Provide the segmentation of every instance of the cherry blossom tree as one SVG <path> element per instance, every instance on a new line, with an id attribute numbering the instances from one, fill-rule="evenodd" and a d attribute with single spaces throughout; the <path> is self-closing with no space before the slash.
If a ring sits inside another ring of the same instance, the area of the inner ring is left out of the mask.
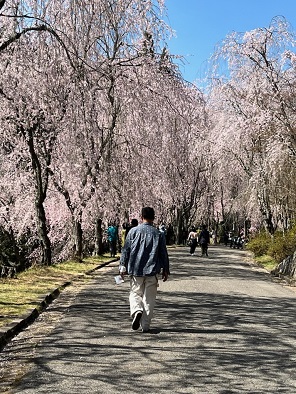
<path id="1" fill-rule="evenodd" d="M 25 143 L 31 163 L 27 164 L 31 173 L 31 181 L 35 188 L 34 199 L 37 228 L 43 251 L 42 262 L 46 264 L 51 264 L 51 247 L 47 228 L 44 204 L 46 198 L 49 181 L 52 150 L 57 136 L 57 126 L 63 115 L 63 103 L 67 94 L 64 84 L 65 80 L 62 71 L 56 64 L 52 63 L 53 51 L 35 53 L 39 50 L 31 48 L 31 52 L 22 52 L 22 48 L 15 48 L 16 60 L 12 60 L 13 55 L 8 57 L 12 68 L 8 67 L 2 75 L 2 100 L 3 106 L 6 110 L 1 119 L 7 135 L 8 142 L 14 134 L 20 141 Z M 36 54 L 40 63 L 36 68 L 32 67 L 36 60 Z M 41 71 L 40 64 L 47 65 Z M 14 73 L 17 66 L 18 74 Z"/>
<path id="2" fill-rule="evenodd" d="M 6 2 L 2 11 L 3 20 L 12 22 L 5 25 L 1 49 L 7 57 L 9 72 L 5 70 L 3 81 L 2 98 L 8 113 L 2 117 L 4 127 L 17 137 L 18 144 L 25 142 L 29 153 L 25 159 L 31 163 L 28 176 L 35 191 L 36 222 L 44 252 L 42 261 L 48 265 L 51 260 L 51 244 L 48 234 L 54 239 L 54 205 L 55 193 L 49 187 L 51 181 L 55 188 L 65 199 L 65 205 L 69 210 L 74 229 L 73 240 L 77 255 L 81 256 L 82 217 L 85 207 L 95 195 L 99 195 L 98 190 L 104 190 L 98 180 L 106 183 L 106 176 L 112 164 L 113 152 L 117 145 L 120 131 L 119 116 L 126 98 L 124 81 L 128 76 L 128 68 L 138 69 L 144 61 L 155 56 L 151 51 L 157 48 L 159 37 L 166 28 L 159 18 L 156 3 L 135 1 L 128 4 L 122 1 L 116 2 L 108 0 L 92 2 L 54 1 L 41 3 L 36 1 Z M 17 94 L 12 95 L 12 90 L 7 82 L 10 76 L 18 86 Z M 163 68 L 169 55 L 161 52 Z M 25 72 L 32 64 L 36 65 L 28 77 Z M 47 219 L 44 207 L 48 195 L 50 189 L 50 200 L 47 204 Z M 106 204 L 94 204 L 107 210 Z M 16 69 L 21 70 L 17 76 L 12 74 Z M 163 3 L 159 2 L 158 6 L 162 9 Z M 77 170 L 73 178 L 73 167 Z M 31 34 L 38 31 L 38 36 Z"/>
<path id="3" fill-rule="evenodd" d="M 61 63 L 61 54 L 60 45 L 54 47 L 55 37 L 53 41 L 50 33 L 48 36 L 48 27 L 43 28 L 35 14 L 33 3 L 26 3 L 6 2 L 6 13 L 2 13 L 2 21 L 8 21 L 3 30 L 1 52 L 1 96 L 2 106 L 1 121 L 4 132 L 4 144 L 14 142 L 12 150 L 16 151 L 20 146 L 26 146 L 27 154 L 24 158 L 25 166 L 16 170 L 30 173 L 30 180 L 34 190 L 34 202 L 36 217 L 36 229 L 39 236 L 42 253 L 41 260 L 43 264 L 51 264 L 51 245 L 48 233 L 46 215 L 44 205 L 48 189 L 52 151 L 57 135 L 57 125 L 64 113 L 63 103 L 67 94 L 65 87 L 66 80 Z M 30 9 L 30 14 L 26 14 L 26 6 Z M 38 35 L 34 34 L 38 31 Z"/>
<path id="4" fill-rule="evenodd" d="M 57 189 L 65 198 L 66 204 L 70 211 L 73 222 L 73 236 L 74 254 L 79 260 L 82 255 L 82 226 L 83 212 L 87 205 L 93 204 L 89 201 L 101 198 L 99 191 L 106 189 L 100 185 L 108 179 L 104 174 L 111 174 L 117 147 L 123 143 L 120 135 L 126 135 L 122 129 L 122 120 L 126 114 L 127 103 L 129 112 L 135 110 L 129 103 L 131 91 L 127 94 L 129 81 L 131 74 L 129 70 L 133 70 L 133 92 L 137 81 L 138 71 L 147 60 L 147 49 L 146 41 L 155 35 L 154 46 L 163 27 L 154 11 L 155 5 L 151 3 L 135 2 L 128 3 L 124 2 L 102 1 L 89 5 L 86 1 L 79 4 L 72 3 L 71 11 L 75 10 L 76 18 L 72 18 L 72 12 L 68 16 L 64 16 L 63 23 L 66 18 L 67 34 L 64 39 L 73 62 L 76 66 L 74 73 L 75 78 L 73 83 L 69 110 L 65 120 L 68 124 L 63 126 L 67 130 L 67 134 L 61 135 L 62 139 L 69 142 L 70 151 L 66 151 L 65 144 L 59 143 L 55 155 L 56 159 L 54 169 L 52 166 L 53 181 Z M 101 207 L 97 214 L 101 216 L 102 204 L 93 202 L 95 207 Z M 108 215 L 112 215 L 112 210 L 105 202 L 103 210 L 110 210 Z M 60 157 L 68 159 L 63 163 L 58 162 Z M 75 178 L 71 173 L 74 166 L 76 170 Z M 147 34 L 147 25 L 152 33 Z M 108 182 L 115 189 L 115 184 Z M 99 222 L 97 217 L 94 222 Z"/>
<path id="5" fill-rule="evenodd" d="M 227 37 L 224 44 L 219 53 L 227 61 L 229 73 L 222 78 L 217 78 L 213 87 L 210 104 L 217 103 L 215 109 L 219 111 L 215 117 L 217 122 L 213 128 L 213 135 L 219 138 L 220 145 L 215 145 L 213 151 L 215 155 L 220 150 L 230 161 L 228 165 L 233 173 L 241 172 L 241 178 L 246 178 L 241 184 L 244 196 L 249 191 L 250 208 L 255 197 L 267 230 L 272 234 L 277 226 L 275 215 L 276 205 L 275 196 L 272 192 L 274 180 L 271 176 L 275 169 L 285 163 L 287 156 L 295 157 L 294 126 L 295 111 L 292 104 L 295 84 L 291 78 L 294 66 L 286 60 L 292 58 L 290 47 L 294 44 L 294 38 L 286 21 L 281 18 L 275 18 L 269 28 L 259 29 L 243 34 L 234 33 Z M 237 167 L 230 167 L 232 162 Z M 217 101 L 214 96 L 219 97 Z"/>

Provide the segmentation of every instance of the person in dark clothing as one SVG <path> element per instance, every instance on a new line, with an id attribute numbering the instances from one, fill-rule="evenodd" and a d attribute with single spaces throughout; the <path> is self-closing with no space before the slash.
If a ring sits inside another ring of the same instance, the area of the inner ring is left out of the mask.
<path id="1" fill-rule="evenodd" d="M 198 241 L 201 247 L 201 250 L 202 256 L 208 256 L 208 245 L 210 242 L 210 235 L 208 230 L 207 229 L 206 225 L 203 225 L 200 233 L 198 239 Z"/>
<path id="2" fill-rule="evenodd" d="M 187 243 L 187 239 L 188 233 L 185 228 L 184 230 L 183 228 L 182 233 L 182 244 L 185 246 Z"/>

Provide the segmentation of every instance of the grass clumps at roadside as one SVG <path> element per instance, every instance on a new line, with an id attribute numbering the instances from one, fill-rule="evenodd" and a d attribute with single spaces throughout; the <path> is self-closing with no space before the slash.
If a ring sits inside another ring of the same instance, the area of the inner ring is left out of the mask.
<path id="1" fill-rule="evenodd" d="M 82 262 L 72 261 L 68 261 L 48 266 L 34 266 L 23 272 L 18 274 L 16 278 L 10 279 L 2 279 L 0 282 L 0 327 L 23 315 L 28 311 L 33 309 L 38 306 L 41 298 L 51 292 L 55 289 L 62 286 L 66 282 L 71 282 L 76 279 L 86 277 L 86 273 L 94 269 L 103 263 L 110 261 L 110 257 L 104 256 L 88 258 Z"/>
<path id="2" fill-rule="evenodd" d="M 263 266 L 267 269 L 271 271 L 281 262 L 286 258 L 291 255 L 296 251 L 296 224 L 291 229 L 285 232 L 278 231 L 272 236 L 265 231 L 258 234 L 253 238 L 249 242 L 247 248 L 254 254 L 254 258 L 257 263 Z"/>
<path id="3" fill-rule="evenodd" d="M 277 265 L 277 264 L 273 258 L 271 256 L 267 255 L 262 255 L 264 256 L 256 257 L 254 258 L 255 262 L 260 266 L 263 267 L 270 272 L 274 270 L 274 269 Z"/>

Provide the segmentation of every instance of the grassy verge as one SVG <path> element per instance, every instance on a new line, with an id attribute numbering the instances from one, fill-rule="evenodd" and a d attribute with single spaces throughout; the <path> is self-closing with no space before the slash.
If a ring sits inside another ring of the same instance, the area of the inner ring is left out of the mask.
<path id="1" fill-rule="evenodd" d="M 254 257 L 254 259 L 256 263 L 264 268 L 270 272 L 274 269 L 277 265 L 276 261 L 270 256 L 268 255 L 262 255 L 264 256 Z"/>
<path id="2" fill-rule="evenodd" d="M 24 272 L 18 274 L 16 278 L 10 279 L 2 279 L 0 282 L 0 327 L 5 326 L 15 319 L 23 315 L 37 306 L 41 297 L 46 295 L 62 285 L 66 282 L 71 282 L 78 278 L 82 280 L 87 278 L 86 273 L 94 269 L 101 264 L 110 261 L 110 257 L 104 256 L 86 259 L 81 263 L 73 261 L 69 261 L 46 267 L 35 266 Z"/>

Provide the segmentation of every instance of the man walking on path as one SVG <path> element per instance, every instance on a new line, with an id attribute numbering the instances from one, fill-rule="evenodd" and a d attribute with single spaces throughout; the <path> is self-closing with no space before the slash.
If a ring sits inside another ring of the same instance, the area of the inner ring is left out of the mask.
<path id="1" fill-rule="evenodd" d="M 169 273 L 169 262 L 164 234 L 152 225 L 155 217 L 154 209 L 150 207 L 146 207 L 142 209 L 142 224 L 131 229 L 128 234 L 121 254 L 119 270 L 122 276 L 127 273 L 130 277 L 130 294 L 129 298 L 130 304 L 130 313 L 133 319 L 132 325 L 132 329 L 136 330 L 141 326 L 143 332 L 148 332 L 153 314 L 156 298 L 158 283 L 157 275 L 161 272 L 163 281 L 167 280 Z"/>
<path id="2" fill-rule="evenodd" d="M 206 227 L 206 225 L 202 225 L 202 230 L 199 235 L 198 240 L 201 247 L 201 250 L 202 256 L 208 256 L 208 245 L 210 242 L 210 236 L 209 232 Z"/>

